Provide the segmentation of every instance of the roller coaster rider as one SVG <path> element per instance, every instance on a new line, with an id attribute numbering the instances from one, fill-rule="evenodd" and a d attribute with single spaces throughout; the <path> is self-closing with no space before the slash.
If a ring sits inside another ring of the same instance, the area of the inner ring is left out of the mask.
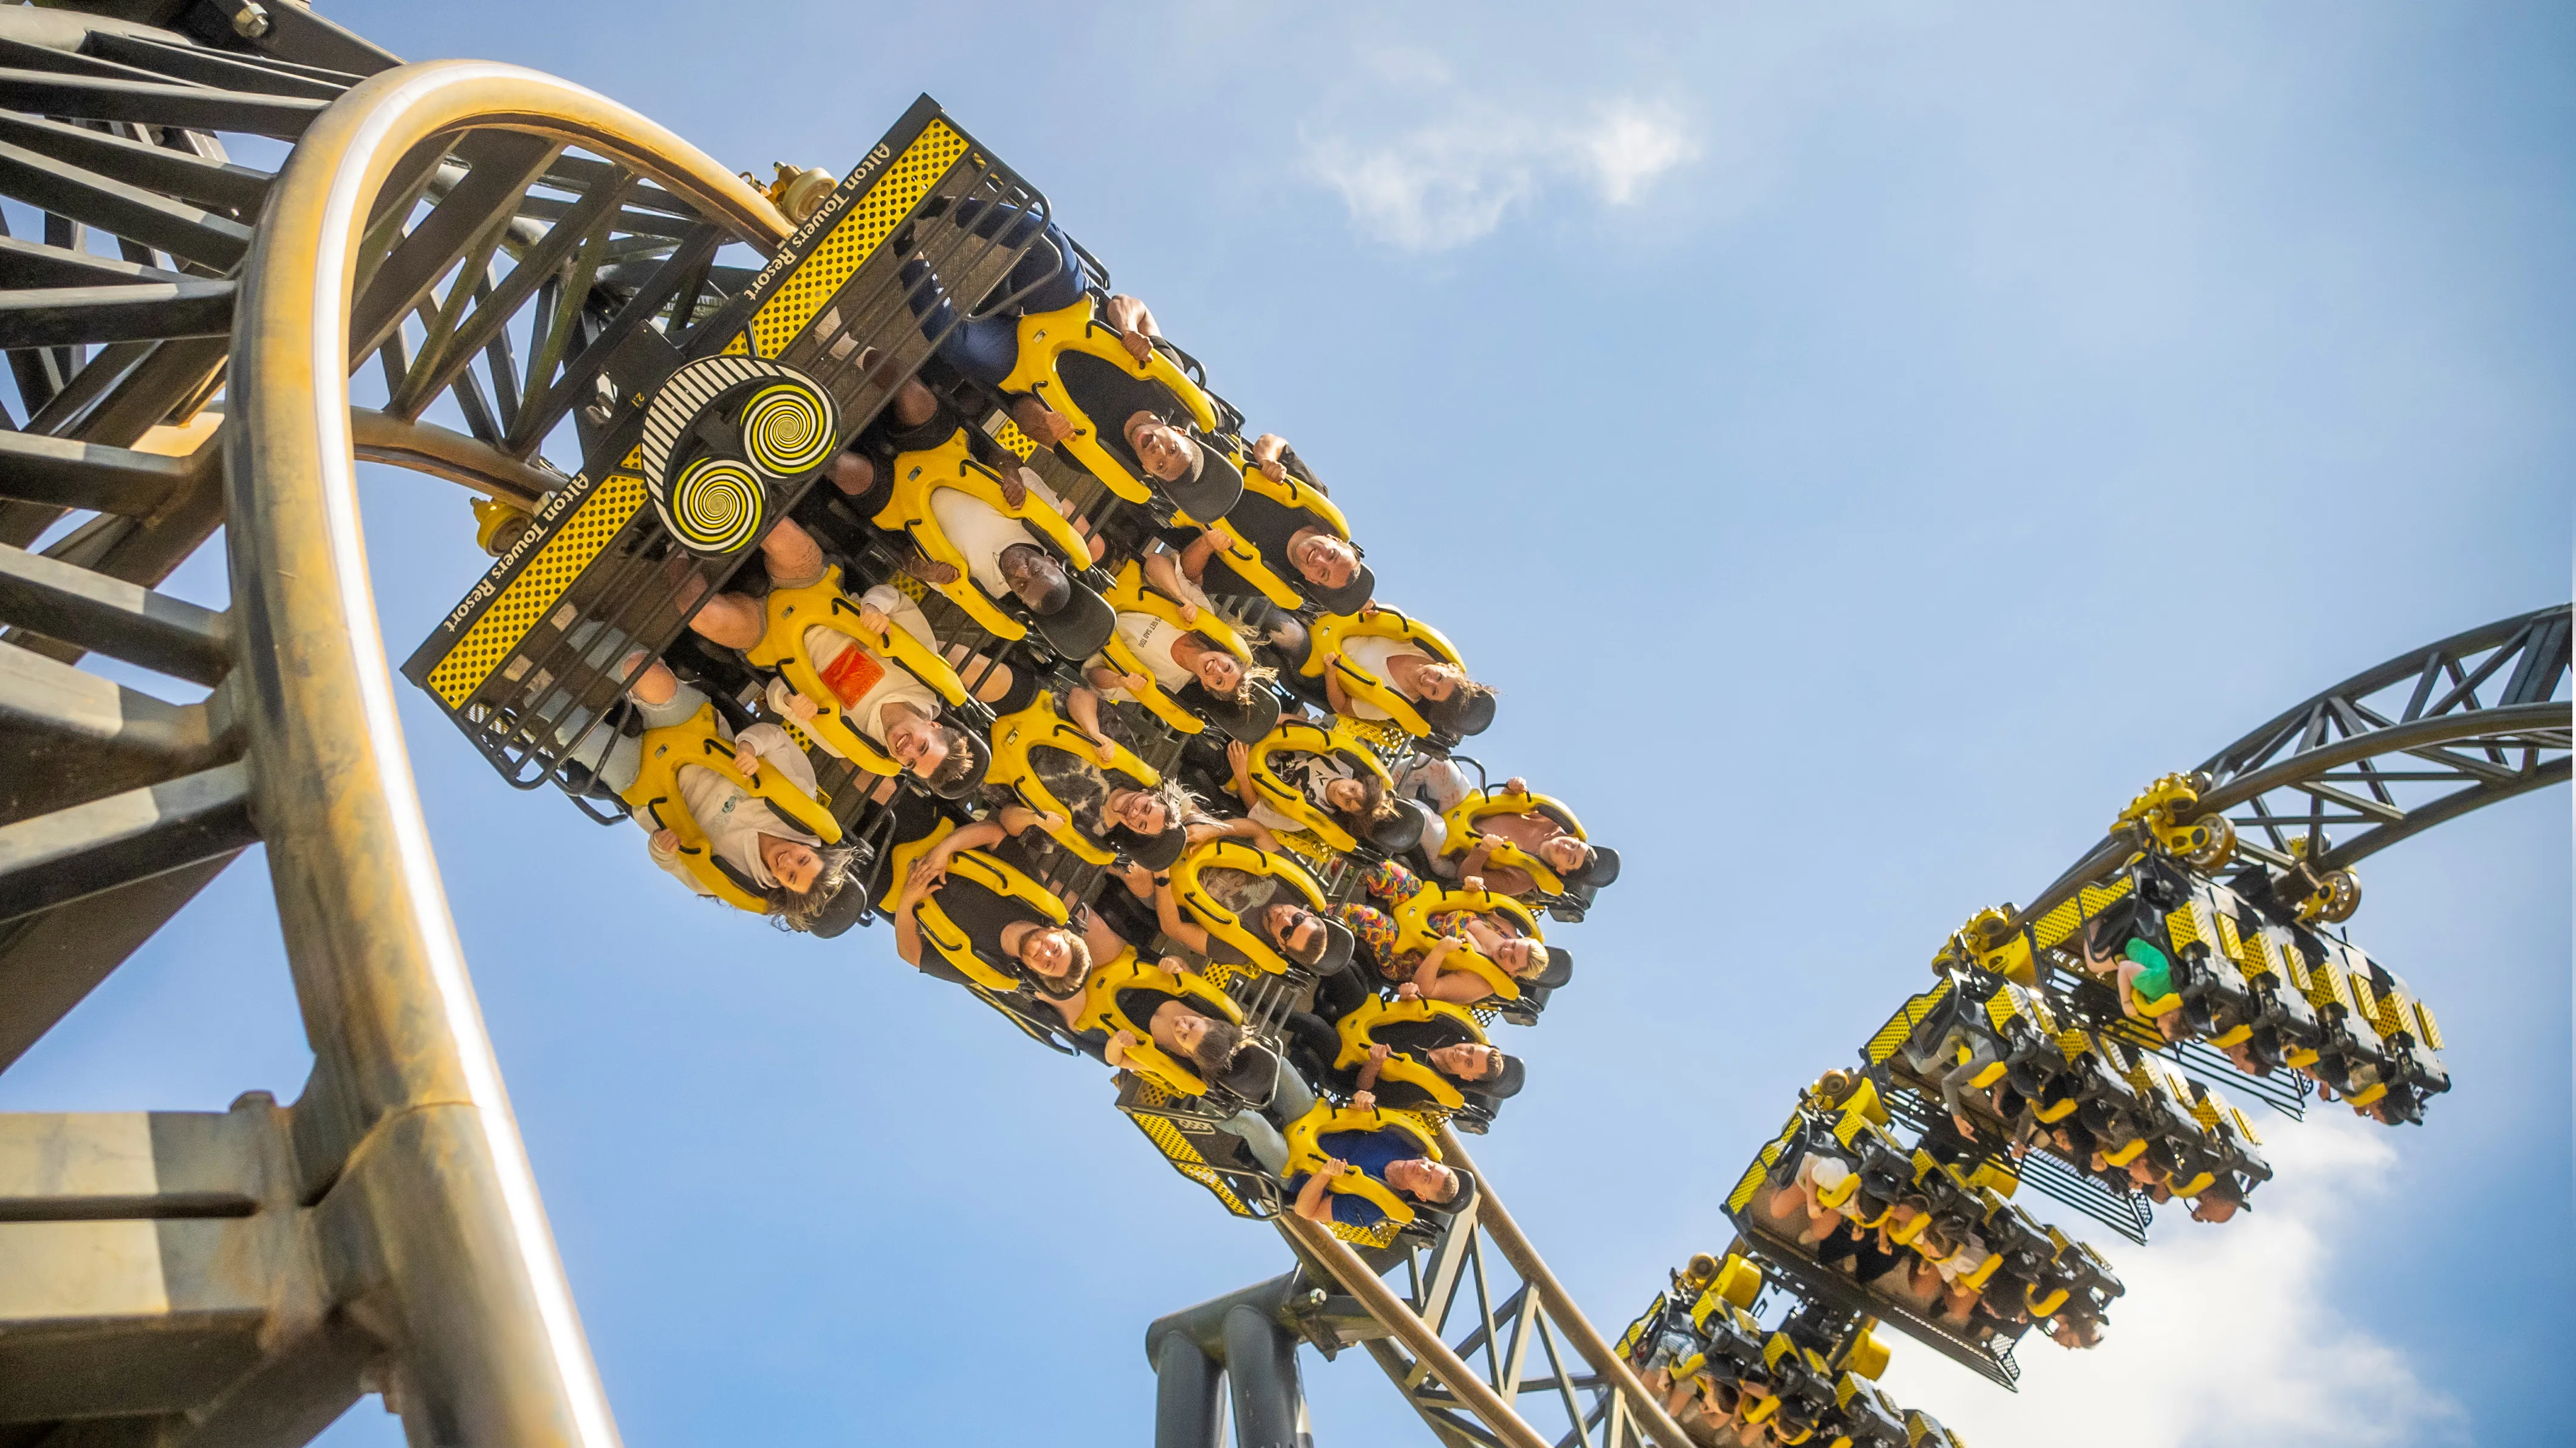
<path id="1" fill-rule="evenodd" d="M 1306 604 L 1329 613 L 1356 613 L 1372 599 L 1376 581 L 1339 517 L 1318 498 L 1301 505 L 1250 486 L 1218 525 L 1178 539 L 1179 552 L 1150 556 L 1146 564 L 1158 587 L 1180 600 L 1180 581 L 1209 597 L 1278 601 L 1257 577 L 1249 577 L 1236 565 L 1237 549 L 1248 549 L 1258 568 L 1302 597 Z M 1253 457 L 1266 474 L 1271 466 L 1294 465 L 1297 482 L 1322 491 L 1291 450 L 1281 450 L 1278 463 L 1260 463 L 1264 446 L 1279 440 L 1267 433 L 1254 444 Z"/>
<path id="2" fill-rule="evenodd" d="M 806 625 L 800 638 L 834 704 L 854 729 L 944 797 L 960 797 L 980 779 L 989 749 L 961 726 L 941 720 L 939 693 L 908 670 L 880 656 L 857 637 L 837 627 L 817 623 Z M 831 574 L 819 544 L 793 520 L 780 519 L 760 542 L 772 590 L 812 588 Z M 746 651 L 760 648 L 771 625 L 762 601 L 742 592 L 725 592 L 706 599 L 691 619 L 690 628 L 718 645 Z M 936 651 L 936 635 L 919 609 L 890 585 L 878 585 L 859 600 L 858 628 L 871 634 L 897 627 L 925 648 Z M 999 707 L 1025 706 L 1036 685 L 996 663 L 979 673 L 979 696 Z M 806 724 L 818 714 L 817 701 L 804 699 L 782 678 L 769 683 L 768 702 L 778 713 Z M 960 648 L 949 651 L 952 663 L 973 657 Z"/>
<path id="3" fill-rule="evenodd" d="M 672 786 L 705 840 L 706 856 L 762 897 L 768 916 L 787 929 L 807 930 L 845 883 L 851 853 L 782 818 L 771 805 L 711 768 L 682 764 L 673 771 Z M 718 739 L 731 735 L 734 773 L 756 781 L 764 767 L 809 800 L 817 787 L 812 764 L 781 727 L 758 723 L 735 734 L 715 718 L 706 695 L 683 683 L 658 660 L 646 666 L 626 692 L 641 730 L 635 735 L 610 726 L 591 729 L 568 761 L 571 770 L 621 795 L 635 786 L 645 767 L 645 732 L 686 725 L 705 711 Z M 648 849 L 654 864 L 702 895 L 718 894 L 687 866 L 679 832 L 659 821 L 648 803 L 632 806 L 633 818 L 650 832 Z M 622 667 L 630 671 L 644 660 L 632 654 Z"/>
<path id="4" fill-rule="evenodd" d="M 1334 917 L 1351 930 L 1375 962 L 1379 975 L 1404 996 L 1473 1006 L 1498 993 L 1498 975 L 1535 983 L 1565 959 L 1530 933 L 1508 912 L 1520 908 L 1484 892 L 1480 881 L 1469 881 L 1466 892 L 1445 892 L 1391 860 L 1381 860 L 1361 876 L 1363 892 L 1378 904 L 1344 903 L 1333 908 Z M 1433 906 L 1421 924 L 1430 937 L 1410 944 L 1398 918 L 1428 892 Z M 1451 959 L 1464 956 L 1488 968 L 1478 969 Z"/>
<path id="5" fill-rule="evenodd" d="M 1258 940 L 1285 960 L 1332 975 L 1352 943 L 1346 933 L 1337 939 L 1331 922 L 1294 900 L 1273 898 L 1271 881 L 1241 872 L 1214 867 L 1201 873 L 1202 884 L 1231 909 Z M 1165 935 L 1183 948 L 1219 963 L 1240 963 L 1240 952 L 1208 928 L 1185 917 L 1166 873 L 1152 877 L 1157 924 Z"/>
<path id="6" fill-rule="evenodd" d="M 947 211 L 952 224 L 1028 248 L 989 302 L 1012 299 L 1011 307 L 959 319 L 939 277 L 917 256 L 903 262 L 908 304 L 926 333 L 945 334 L 935 348 L 939 360 L 959 375 L 1009 398 L 1009 414 L 1022 431 L 1042 445 L 1055 446 L 1077 437 L 1076 420 L 1031 393 L 1005 394 L 1021 364 L 1021 318 L 1073 308 L 1087 301 L 1088 281 L 1078 251 L 1059 225 L 1016 208 L 969 200 Z M 1167 386 L 1070 347 L 1055 358 L 1054 376 L 1063 396 L 1096 424 L 1099 444 L 1119 466 L 1165 485 L 1205 524 L 1223 516 L 1242 491 L 1229 457 L 1181 423 L 1190 410 Z M 1161 332 L 1149 308 L 1134 296 L 1112 295 L 1098 303 L 1097 315 L 1140 368 L 1153 359 Z"/>
<path id="7" fill-rule="evenodd" d="M 1251 667 L 1211 636 L 1141 611 L 1121 610 L 1116 614 L 1114 632 L 1125 653 L 1144 668 L 1144 675 L 1126 675 L 1103 657 L 1096 657 L 1086 668 L 1086 680 L 1105 697 L 1121 700 L 1134 698 L 1151 685 L 1185 698 L 1193 687 L 1204 690 L 1206 698 L 1236 710 L 1250 710 L 1261 685 L 1274 676 L 1272 669 Z"/>
<path id="8" fill-rule="evenodd" d="M 1517 1094 L 1525 1080 L 1525 1063 L 1493 1046 L 1465 1009 L 1430 1000 L 1389 1004 L 1372 994 L 1343 1009 L 1338 1019 L 1328 1021 L 1321 1011 L 1331 1009 L 1332 993 L 1318 986 L 1315 1012 L 1292 1012 L 1282 1021 L 1290 1056 L 1310 1080 L 1326 1085 L 1356 1105 L 1415 1111 L 1473 1102 L 1488 1117 L 1501 1100 Z M 1443 1100 L 1437 1087 L 1412 1078 L 1426 1071 L 1448 1083 L 1450 1100 Z"/>
<path id="9" fill-rule="evenodd" d="M 1332 754 L 1295 750 L 1276 750 L 1267 755 L 1268 766 L 1281 782 L 1357 840 L 1373 837 L 1376 825 L 1395 816 L 1395 807 L 1381 778 Z M 1252 778 L 1252 746 L 1237 740 L 1226 747 L 1232 795 L 1245 807 L 1246 817 L 1271 832 L 1294 832 L 1307 827 L 1307 822 L 1291 817 L 1261 798 Z"/>
<path id="10" fill-rule="evenodd" d="M 1474 735 L 1489 727 L 1495 713 L 1495 690 L 1470 678 L 1455 661 L 1435 656 L 1425 645 L 1356 628 L 1321 644 L 1313 627 L 1284 615 L 1273 622 L 1264 647 L 1280 665 L 1280 679 L 1335 714 L 1371 723 L 1395 718 L 1386 706 L 1348 693 L 1331 662 L 1343 659 L 1411 705 L 1430 726 L 1454 736 Z M 1381 612 L 1372 605 L 1362 609 L 1361 620 L 1376 619 Z"/>
<path id="11" fill-rule="evenodd" d="M 1463 1195 L 1465 1175 L 1437 1160 L 1414 1134 L 1392 1123 L 1369 1129 L 1355 1124 L 1347 1129 L 1318 1131 L 1313 1140 L 1323 1159 L 1286 1181 L 1297 1215 L 1309 1221 L 1371 1229 L 1386 1220 L 1387 1212 L 1366 1188 L 1371 1184 L 1416 1203 L 1435 1206 L 1458 1205 Z M 1376 1115 L 1345 1112 L 1332 1113 L 1336 1121 Z"/>
<path id="12" fill-rule="evenodd" d="M 972 880 L 950 875 L 949 864 L 959 852 L 997 846 L 1010 832 L 1002 822 L 987 821 L 958 828 L 937 841 L 912 865 L 893 911 L 897 951 L 902 959 L 934 977 L 968 985 L 971 980 L 951 963 L 926 950 L 915 909 L 935 894 L 941 911 L 967 937 L 977 958 L 994 965 L 1014 964 L 1039 994 L 1056 1003 L 1079 998 L 1096 958 L 1105 958 L 1126 947 L 1087 912 L 1080 924 L 1059 924 L 1025 901 L 995 892 Z"/>

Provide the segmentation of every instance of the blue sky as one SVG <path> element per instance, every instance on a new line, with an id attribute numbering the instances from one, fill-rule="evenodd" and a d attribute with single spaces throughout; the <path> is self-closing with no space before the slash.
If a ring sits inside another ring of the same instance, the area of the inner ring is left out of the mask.
<path id="1" fill-rule="evenodd" d="M 2576 373 L 2575 21 L 2546 5 L 1674 6 L 708 6 L 337 2 L 328 12 L 405 56 L 481 55 L 565 75 L 635 106 L 733 166 L 849 165 L 922 89 L 1026 174 L 1259 426 L 1287 434 L 1335 487 L 1393 601 L 1437 620 L 1506 699 L 1480 755 L 1571 801 L 1629 869 L 1571 944 L 1582 974 L 1520 1048 L 1533 1081 L 1477 1155 L 1578 1298 L 1615 1329 L 1687 1252 L 1724 1242 L 1717 1199 L 1814 1070 L 1846 1060 L 1962 918 L 2052 878 L 2138 788 L 2334 680 L 2425 640 L 2568 597 Z M 641 839 L 508 789 L 415 697 L 405 719 L 458 923 L 605 1382 L 628 1442 L 954 1440 L 1134 1444 L 1151 1432 L 1145 1321 L 1282 1269 L 1276 1238 L 1223 1217 L 1112 1112 L 1106 1072 L 1035 1050 L 978 1005 L 897 965 L 881 930 L 825 944 L 781 937 L 686 898 L 645 864 Z M 2112 1253 L 2134 1291 L 2090 1359 L 2033 1346 L 2014 1401 L 1901 1344 L 1890 1387 L 1985 1442 L 2037 1442 L 2085 1414 L 2101 1444 L 2528 1442 L 2563 1431 L 2554 1343 L 2571 1321 L 2569 795 L 2558 790 L 2447 827 L 2372 861 L 2355 933 L 2440 1010 L 2457 1087 L 2419 1131 L 2318 1122 L 2269 1134 L 2284 1174 L 2229 1228 L 2164 1221 L 2156 1248 Z M 261 870 L 246 860 L 4 1079 L 0 1109 L 205 1108 L 253 1086 L 292 1096 L 307 1069 Z M 371 469 L 367 521 L 389 646 L 405 655 L 479 571 L 463 500 L 441 484 Z M 1366 1360 L 1306 1360 L 1320 1442 L 1382 1441 L 1419 1429 Z M 390 1445 L 399 1429 L 366 1404 L 326 1441 Z"/>

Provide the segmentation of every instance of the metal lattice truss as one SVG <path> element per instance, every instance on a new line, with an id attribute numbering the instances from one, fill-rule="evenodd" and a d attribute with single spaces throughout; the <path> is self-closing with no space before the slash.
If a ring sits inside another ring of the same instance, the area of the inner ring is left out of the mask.
<path id="1" fill-rule="evenodd" d="M 2570 777 L 2571 709 L 2563 695 L 2570 671 L 2571 607 L 2562 605 L 2491 623 L 2388 660 L 2278 715 L 2198 766 L 2208 783 L 2198 790 L 2201 810 L 2223 814 L 2235 828 L 2238 853 L 2279 869 L 2301 856 L 2318 873 L 2347 867 L 2434 825 Z M 2063 875 L 2021 914 L 2035 919 L 2117 868 L 2136 845 L 2126 834 L 2113 834 Z"/>
<path id="2" fill-rule="evenodd" d="M 1362 1253 L 1294 1215 L 1279 1218 L 1279 1227 L 1314 1275 L 1338 1282 L 1374 1321 L 1360 1343 L 1447 1448 L 1685 1448 L 1688 1439 L 1572 1302 L 1481 1175 L 1479 1193 L 1429 1244 Z M 1455 1134 L 1443 1129 L 1440 1140 L 1445 1160 L 1474 1172 Z"/>
<path id="3" fill-rule="evenodd" d="M 315 1069 L 293 1105 L 247 1094 L 231 1111 L 0 1115 L 0 1443 L 300 1444 L 365 1392 L 380 1392 L 419 1442 L 612 1444 L 617 1440 L 457 945 L 411 782 L 359 547 L 353 456 L 395 462 L 524 506 L 561 481 L 537 451 L 586 422 L 606 360 L 642 332 L 683 333 L 746 279 L 718 255 L 737 241 L 755 266 L 790 230 L 767 199 L 678 137 L 578 87 L 511 66 L 459 61 L 407 66 L 289 0 L 86 0 L 52 9 L 0 4 L 0 350 L 9 361 L 0 431 L 0 1070 L 15 1060 L 251 844 L 263 844 Z M 210 611 L 161 591 L 171 573 L 222 529 L 232 604 Z"/>

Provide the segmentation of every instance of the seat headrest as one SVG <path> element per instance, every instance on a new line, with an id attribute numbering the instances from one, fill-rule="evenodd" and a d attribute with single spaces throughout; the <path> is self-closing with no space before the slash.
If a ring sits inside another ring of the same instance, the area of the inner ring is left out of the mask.
<path id="1" fill-rule="evenodd" d="M 1190 438 L 1197 450 L 1201 463 L 1191 476 L 1170 483 L 1148 475 L 1145 480 L 1195 520 L 1209 526 L 1221 519 L 1240 499 L 1244 490 L 1242 475 L 1215 454 L 1205 439 L 1191 432 Z"/>
<path id="2" fill-rule="evenodd" d="M 1569 981 L 1573 972 L 1573 956 L 1562 947 L 1549 946 L 1548 951 L 1548 964 L 1533 984 L 1551 990 L 1561 987 Z"/>
<path id="3" fill-rule="evenodd" d="M 1328 614 L 1355 614 L 1375 596 L 1375 580 L 1373 572 L 1364 562 L 1357 566 L 1350 581 L 1339 589 L 1327 590 L 1302 578 L 1295 579 L 1301 590 Z"/>
<path id="4" fill-rule="evenodd" d="M 1480 734 L 1492 724 L 1496 714 L 1496 699 L 1491 693 L 1481 693 L 1468 700 L 1456 731 L 1462 737 Z"/>
<path id="5" fill-rule="evenodd" d="M 1441 1203 L 1426 1204 L 1431 1211 L 1453 1216 L 1474 1205 L 1479 1187 L 1473 1174 L 1452 1164 L 1444 1163 L 1457 1179 L 1457 1189 L 1450 1199 Z"/>
<path id="6" fill-rule="evenodd" d="M 1319 976 L 1333 974 L 1347 967 L 1351 961 L 1356 947 L 1356 938 L 1351 930 L 1341 922 L 1327 917 L 1320 917 L 1325 930 L 1326 942 L 1322 955 L 1312 968 Z"/>
<path id="7" fill-rule="evenodd" d="M 1177 823 L 1159 835 L 1141 835 L 1122 827 L 1116 832 L 1122 851 L 1136 864 L 1157 873 L 1170 869 L 1187 849 L 1186 829 Z"/>
<path id="8" fill-rule="evenodd" d="M 1520 1058 L 1506 1054 L 1503 1058 L 1503 1071 L 1493 1081 L 1472 1083 L 1478 1091 L 1497 1100 L 1511 1097 L 1517 1094 L 1525 1083 L 1525 1064 Z"/>
<path id="9" fill-rule="evenodd" d="M 1048 617 L 1028 613 L 1030 624 L 1057 656 L 1080 661 L 1103 647 L 1116 627 L 1116 610 L 1094 590 L 1077 578 L 1072 581 L 1071 594 L 1063 608 Z"/>
<path id="10" fill-rule="evenodd" d="M 1606 846 L 1592 845 L 1592 859 L 1582 869 L 1565 878 L 1568 884 L 1599 888 L 1615 882 L 1620 873 L 1620 857 L 1617 851 Z"/>
<path id="11" fill-rule="evenodd" d="M 1411 850 L 1421 841 L 1429 826 L 1430 818 L 1427 808 L 1415 800 L 1393 796 L 1390 801 L 1395 807 L 1394 814 L 1374 826 L 1369 835 L 1369 843 L 1386 854 L 1399 855 Z"/>
<path id="12" fill-rule="evenodd" d="M 1281 703 L 1276 693 L 1267 687 L 1257 687 L 1250 691 L 1249 702 L 1241 705 L 1212 697 L 1201 686 L 1188 685 L 1193 692 L 1190 702 L 1233 739 L 1248 745 L 1257 743 L 1276 729 L 1281 713 Z"/>
<path id="13" fill-rule="evenodd" d="M 852 876 L 807 927 L 807 933 L 826 940 L 836 938 L 863 921 L 868 915 L 870 892 L 865 881 L 857 877 L 855 870 Z"/>

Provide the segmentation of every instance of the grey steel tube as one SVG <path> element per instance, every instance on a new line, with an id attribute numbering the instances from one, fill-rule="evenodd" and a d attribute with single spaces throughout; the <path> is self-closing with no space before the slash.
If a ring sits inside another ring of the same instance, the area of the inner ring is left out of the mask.
<path id="1" fill-rule="evenodd" d="M 1218 1385 L 1222 1368 L 1185 1333 L 1173 1332 L 1162 1336 L 1153 1357 L 1158 1377 L 1154 1448 L 1222 1448 Z"/>
<path id="2" fill-rule="evenodd" d="M 368 1255 L 390 1289 L 407 1431 L 415 1442 L 608 1447 L 618 1441 L 465 968 L 402 742 L 361 540 L 348 401 L 350 294 L 368 209 L 402 157 L 421 141 L 486 125 L 534 132 L 597 151 L 640 170 L 757 243 L 774 247 L 789 228 L 772 206 L 718 164 L 664 129 L 582 88 L 520 68 L 480 61 L 398 66 L 355 87 L 311 122 L 270 191 L 242 279 L 230 370 L 232 424 L 225 429 L 232 594 L 243 654 L 231 682 L 249 725 L 253 796 L 310 1044 L 367 1127 L 330 1198 L 353 1217 L 343 1252 Z"/>
<path id="3" fill-rule="evenodd" d="M 1235 1448 L 1303 1448 L 1298 1433 L 1303 1399 L 1296 1360 L 1297 1338 L 1270 1316 L 1247 1304 L 1230 1308 L 1223 1319 L 1226 1371 L 1233 1414 Z"/>

